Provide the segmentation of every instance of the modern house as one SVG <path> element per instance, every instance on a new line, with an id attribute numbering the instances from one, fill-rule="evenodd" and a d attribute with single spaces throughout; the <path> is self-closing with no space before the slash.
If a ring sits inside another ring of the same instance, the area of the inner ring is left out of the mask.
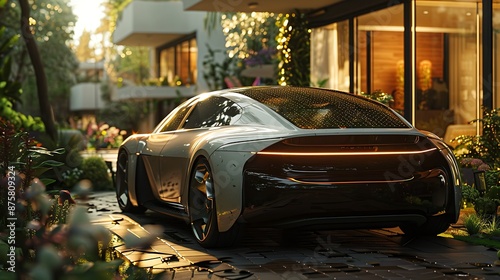
<path id="1" fill-rule="evenodd" d="M 205 44 L 217 44 L 222 49 L 224 41 L 219 31 L 210 37 L 203 28 L 203 19 L 206 12 L 259 12 L 292 13 L 298 11 L 304 13 L 311 29 L 311 70 L 311 82 L 327 79 L 326 87 L 357 93 L 380 90 L 394 96 L 393 108 L 418 127 L 429 130 L 448 139 L 457 134 L 476 134 L 480 128 L 466 124 L 470 121 L 481 117 L 484 108 L 500 108 L 500 52 L 500 0 L 453 1 L 421 0 L 373 0 L 369 1 L 325 0 L 308 1 L 302 0 L 276 1 L 226 0 L 140 1 L 135 0 L 125 10 L 115 33 L 115 44 L 141 44 L 151 46 L 158 77 L 178 75 L 184 83 L 195 85 L 180 91 L 184 97 L 206 90 L 200 74 L 202 57 L 206 53 Z M 145 89 L 122 94 L 120 98 L 136 94 L 154 98 L 172 96 L 175 89 L 157 94 Z"/>
<path id="2" fill-rule="evenodd" d="M 225 41 L 221 28 L 215 29 L 208 32 L 204 26 L 204 22 L 207 12 L 203 11 L 185 11 L 181 1 L 147 1 L 135 0 L 125 7 L 117 24 L 113 37 L 113 43 L 120 45 L 149 47 L 153 76 L 164 81 L 165 86 L 129 85 L 117 89 L 114 100 L 155 100 L 156 106 L 147 126 L 151 128 L 169 112 L 174 104 L 168 101 L 178 98 L 189 97 L 210 90 L 202 76 L 203 61 L 208 52 L 208 48 L 221 51 L 220 57 L 222 61 Z"/>
<path id="3" fill-rule="evenodd" d="M 105 108 L 106 104 L 103 98 L 103 92 L 101 86 L 102 86 L 101 82 L 106 79 L 106 73 L 104 70 L 104 61 L 97 61 L 95 62 L 80 62 L 77 71 L 77 79 L 78 83 L 71 87 L 70 96 L 70 111 L 75 115 L 79 116 L 82 123 L 77 126 L 82 129 L 85 128 L 88 122 L 95 119 L 95 113 L 99 110 Z"/>

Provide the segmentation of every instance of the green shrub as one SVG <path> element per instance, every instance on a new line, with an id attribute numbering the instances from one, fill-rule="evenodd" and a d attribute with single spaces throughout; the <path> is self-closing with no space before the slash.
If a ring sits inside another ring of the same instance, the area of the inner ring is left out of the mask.
<path id="1" fill-rule="evenodd" d="M 483 216 L 487 216 L 496 215 L 497 209 L 497 200 L 492 199 L 485 197 L 481 197 L 477 199 L 476 200 L 474 204 L 474 209 L 478 215 Z"/>
<path id="2" fill-rule="evenodd" d="M 498 221 L 496 216 L 493 216 L 491 220 L 489 221 L 485 221 L 484 224 L 483 231 L 488 234 L 498 236 L 499 233 L 500 235 L 500 230 L 499 232 L 500 226 L 499 221 Z"/>
<path id="3" fill-rule="evenodd" d="M 480 197 L 479 191 L 473 187 L 466 184 L 462 185 L 461 184 L 462 198 L 462 202 L 468 205 L 470 204 L 474 204 L 476 200 Z"/>
<path id="4" fill-rule="evenodd" d="M 489 187 L 493 186 L 500 185 L 500 171 L 495 169 L 496 170 L 488 170 L 485 172 L 485 176 L 486 186 Z"/>
<path id="5" fill-rule="evenodd" d="M 62 173 L 62 180 L 66 187 L 71 188 L 75 186 L 81 179 L 83 172 L 84 171 L 76 167 L 72 169 L 68 169 Z"/>
<path id="6" fill-rule="evenodd" d="M 458 143 L 454 150 L 455 155 L 460 159 L 465 158 L 481 159 L 485 163 L 491 167 L 495 168 L 500 166 L 500 145 L 498 145 L 498 140 L 500 137 L 500 108 L 490 110 L 487 108 L 483 108 L 483 118 L 473 120 L 469 123 L 479 123 L 482 128 L 482 135 L 461 135 L 452 140 L 453 142 Z"/>
<path id="7" fill-rule="evenodd" d="M 491 199 L 495 200 L 499 200 L 500 198 L 500 186 L 496 185 L 492 186 L 491 186 L 485 194 L 485 197 Z"/>
<path id="8" fill-rule="evenodd" d="M 469 235 L 474 235 L 480 233 L 484 226 L 484 222 L 482 218 L 476 214 L 471 214 L 464 217 L 464 225 Z"/>
<path id="9" fill-rule="evenodd" d="M 110 175 L 108 172 L 108 168 L 103 158 L 96 156 L 84 158 L 81 168 L 83 172 L 81 179 L 89 179 L 92 183 L 94 191 L 112 190 L 113 188 Z"/>

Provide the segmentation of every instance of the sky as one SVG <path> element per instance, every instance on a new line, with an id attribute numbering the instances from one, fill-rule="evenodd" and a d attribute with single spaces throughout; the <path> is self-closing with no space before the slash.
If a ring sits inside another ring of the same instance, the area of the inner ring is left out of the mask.
<path id="1" fill-rule="evenodd" d="M 85 29 L 88 31 L 94 31 L 98 27 L 100 23 L 100 19 L 104 16 L 104 11 L 100 4 L 105 0 L 70 0 L 70 5 L 72 6 L 73 12 L 77 17 L 77 21 L 75 27 L 75 40 L 78 40 Z"/>

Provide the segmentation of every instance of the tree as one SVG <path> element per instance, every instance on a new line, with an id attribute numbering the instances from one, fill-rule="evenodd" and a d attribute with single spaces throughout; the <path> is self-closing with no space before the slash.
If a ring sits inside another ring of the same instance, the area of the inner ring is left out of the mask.
<path id="1" fill-rule="evenodd" d="M 88 30 L 84 30 L 81 36 L 80 36 L 78 45 L 76 48 L 76 57 L 77 57 L 79 61 L 83 62 L 88 61 L 95 59 L 95 53 L 90 45 L 91 39 L 91 34 Z"/>
<path id="2" fill-rule="evenodd" d="M 69 91 L 75 80 L 74 71 L 78 65 L 70 45 L 73 34 L 72 30 L 76 18 L 68 4 L 68 0 L 50 0 L 36 3 L 32 5 L 29 1 L 25 0 L 14 1 L 10 0 L 4 9 L 0 9 L 0 25 L 6 26 L 11 34 L 21 34 L 23 38 L 16 46 L 11 56 L 15 62 L 12 78 L 23 85 L 22 103 L 18 101 L 14 106 L 17 110 L 29 114 L 41 116 L 46 124 L 46 131 L 52 137 L 55 130 L 55 125 L 51 107 L 61 116 L 68 116 Z"/>
<path id="3" fill-rule="evenodd" d="M 279 18 L 278 22 L 280 26 L 280 31 L 277 40 L 279 42 L 278 49 L 278 53 L 280 61 L 279 70 L 280 76 L 278 81 L 280 85 L 306 86 L 310 86 L 310 34 L 304 14 L 298 12 L 296 13 L 283 15 Z"/>
<path id="4" fill-rule="evenodd" d="M 47 80 L 45 74 L 45 70 L 39 52 L 37 43 L 31 31 L 30 24 L 30 12 L 31 8 L 27 0 L 19 0 L 21 8 L 21 17 L 20 24 L 22 32 L 22 36 L 26 44 L 26 47 L 32 63 L 36 78 L 36 82 L 39 102 L 40 107 L 40 111 L 44 113 L 41 117 L 45 125 L 46 133 L 55 141 L 57 137 L 57 131 L 56 131 L 52 108 L 49 102 Z"/>
<path id="5" fill-rule="evenodd" d="M 13 108 L 13 102 L 18 102 L 22 91 L 20 83 L 12 80 L 11 78 L 12 70 L 12 58 L 10 55 L 15 45 L 20 37 L 18 33 L 11 36 L 6 36 L 6 27 L 0 27 L 0 120 L 3 119 L 8 120 L 14 127 L 18 131 L 22 129 L 32 131 L 44 131 L 44 126 L 42 122 L 39 118 L 34 118 L 31 116 L 27 116 L 14 110 Z"/>

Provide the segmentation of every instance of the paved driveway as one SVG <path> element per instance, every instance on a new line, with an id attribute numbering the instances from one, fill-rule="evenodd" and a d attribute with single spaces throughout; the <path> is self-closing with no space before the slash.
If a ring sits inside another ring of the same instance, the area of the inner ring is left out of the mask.
<path id="1" fill-rule="evenodd" d="M 189 227 L 183 222 L 149 211 L 142 215 L 124 215 L 119 211 L 113 191 L 93 195 L 89 203 L 89 213 L 94 223 L 104 225 L 115 234 L 121 237 L 133 235 L 137 240 L 149 240 L 151 244 L 144 248 L 128 248 L 122 244 L 115 249 L 137 266 L 149 268 L 154 272 L 167 271 L 168 279 L 342 279 L 500 279 L 500 268 L 494 265 L 497 252 L 482 246 L 472 245 L 446 237 L 407 238 L 398 229 L 285 232 L 273 229 L 248 229 L 239 245 L 233 248 L 217 250 L 208 250 L 199 246 L 192 236 Z"/>

